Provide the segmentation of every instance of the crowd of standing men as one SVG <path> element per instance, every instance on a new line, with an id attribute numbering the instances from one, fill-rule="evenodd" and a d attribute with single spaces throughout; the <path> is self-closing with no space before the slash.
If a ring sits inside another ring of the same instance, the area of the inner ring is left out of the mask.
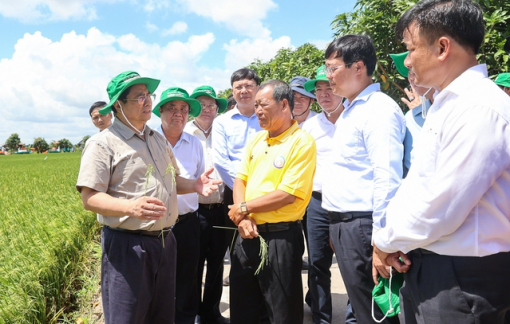
<path id="1" fill-rule="evenodd" d="M 208 85 L 196 88 L 191 94 L 179 87 L 166 89 L 153 109 L 154 93 L 160 82 L 128 70 L 112 79 L 107 88 L 110 102 L 96 102 L 89 112 L 100 132 L 86 142 L 77 183 L 85 209 L 94 211 L 103 227 L 101 238 L 102 251 L 101 284 L 105 323 L 171 323 L 302 324 L 304 300 L 310 305 L 314 323 L 332 323 L 331 268 L 334 252 L 349 296 L 345 323 L 440 323 L 510 323 L 510 95 L 510 75 L 502 74 L 494 83 L 488 78 L 486 65 L 478 63 L 476 58 L 485 34 L 481 8 L 471 0 L 421 0 L 399 19 L 396 32 L 409 51 L 392 56 L 400 73 L 409 78 L 412 89 L 404 101 L 412 110 L 404 117 L 398 105 L 371 80 L 377 59 L 371 38 L 361 35 L 345 35 L 334 40 L 325 51 L 325 65 L 318 68 L 314 81 L 297 75 L 289 84 L 276 79 L 261 83 L 255 71 L 244 68 L 231 74 L 232 93 L 236 103 L 233 108 Z M 401 315 L 390 317 L 372 302 L 372 289 L 382 278 L 390 278 L 396 270 L 406 278 L 400 292 Z M 219 307 L 222 292 L 223 258 L 229 246 L 231 262 L 230 281 L 230 319 L 222 317 Z M 308 293 L 303 297 L 301 270 L 305 246 L 304 229 L 309 257 Z M 161 124 L 155 131 L 146 125 L 153 113 L 161 119 Z M 319 114 L 309 110 L 315 99 L 322 110 Z M 207 267 L 203 291 L 202 282 L 205 263 Z"/>

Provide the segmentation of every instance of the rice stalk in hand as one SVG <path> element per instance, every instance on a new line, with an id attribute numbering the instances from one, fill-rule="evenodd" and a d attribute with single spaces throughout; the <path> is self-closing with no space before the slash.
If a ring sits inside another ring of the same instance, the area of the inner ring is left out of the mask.
<path id="1" fill-rule="evenodd" d="M 261 258 L 260 264 L 255 272 L 255 275 L 258 275 L 263 268 L 264 266 L 269 264 L 268 257 L 268 245 L 265 240 L 261 235 L 258 235 L 258 236 L 260 240 L 260 248 L 259 255 Z"/>

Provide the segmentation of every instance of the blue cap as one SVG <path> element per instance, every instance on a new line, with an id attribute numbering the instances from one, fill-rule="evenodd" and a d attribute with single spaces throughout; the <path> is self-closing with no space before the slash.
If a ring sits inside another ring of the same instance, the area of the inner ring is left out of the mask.
<path id="1" fill-rule="evenodd" d="M 295 91 L 305 96 L 309 97 L 313 99 L 316 99 L 315 94 L 314 96 L 313 92 L 309 92 L 304 89 L 304 84 L 309 81 L 310 81 L 310 79 L 302 76 L 297 76 L 293 78 L 292 78 L 289 85 L 293 91 Z"/>

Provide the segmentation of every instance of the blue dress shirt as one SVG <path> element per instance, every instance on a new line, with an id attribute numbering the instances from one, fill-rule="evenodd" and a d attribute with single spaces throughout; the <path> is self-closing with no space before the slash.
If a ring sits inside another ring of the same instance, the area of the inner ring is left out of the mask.
<path id="1" fill-rule="evenodd" d="M 408 171 L 411 166 L 414 156 L 413 148 L 415 147 L 416 140 L 418 137 L 425 121 L 422 114 L 422 107 L 421 105 L 407 112 L 405 116 L 406 124 L 406 134 L 404 140 L 404 177 L 406 176 Z M 427 99 L 424 103 L 427 112 L 431 105 L 431 101 Z"/>
<path id="2" fill-rule="evenodd" d="M 381 91 L 378 83 L 367 86 L 351 103 L 347 99 L 344 103 L 345 109 L 337 121 L 328 171 L 330 175 L 324 179 L 323 188 L 323 200 L 322 207 L 329 211 L 345 212 L 356 211 L 373 211 L 374 230 L 385 226 L 385 209 L 389 201 L 394 195 L 400 184 L 403 170 L 403 142 L 405 134 L 405 120 L 401 110 L 397 103 Z"/>
<path id="3" fill-rule="evenodd" d="M 214 164 L 223 181 L 229 188 L 233 189 L 234 180 L 248 140 L 257 132 L 261 130 L 258 120 L 255 114 L 249 117 L 242 115 L 236 106 L 231 110 L 222 115 L 218 116 L 213 122 L 212 135 L 214 154 Z"/>

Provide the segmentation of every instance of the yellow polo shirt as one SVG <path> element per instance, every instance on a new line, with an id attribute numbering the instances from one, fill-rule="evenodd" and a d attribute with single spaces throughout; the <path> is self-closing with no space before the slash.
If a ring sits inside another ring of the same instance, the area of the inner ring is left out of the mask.
<path id="1" fill-rule="evenodd" d="M 299 128 L 297 122 L 293 121 L 291 127 L 277 137 L 270 138 L 267 130 L 258 132 L 246 147 L 245 154 L 238 171 L 236 177 L 246 181 L 246 187 L 245 200 L 248 201 L 262 196 L 278 189 L 293 195 L 297 198 L 294 203 L 285 206 L 279 209 L 269 212 L 251 214 L 257 224 L 287 222 L 301 220 L 311 197 L 313 181 L 316 164 L 316 148 L 314 139 L 307 133 Z"/>

